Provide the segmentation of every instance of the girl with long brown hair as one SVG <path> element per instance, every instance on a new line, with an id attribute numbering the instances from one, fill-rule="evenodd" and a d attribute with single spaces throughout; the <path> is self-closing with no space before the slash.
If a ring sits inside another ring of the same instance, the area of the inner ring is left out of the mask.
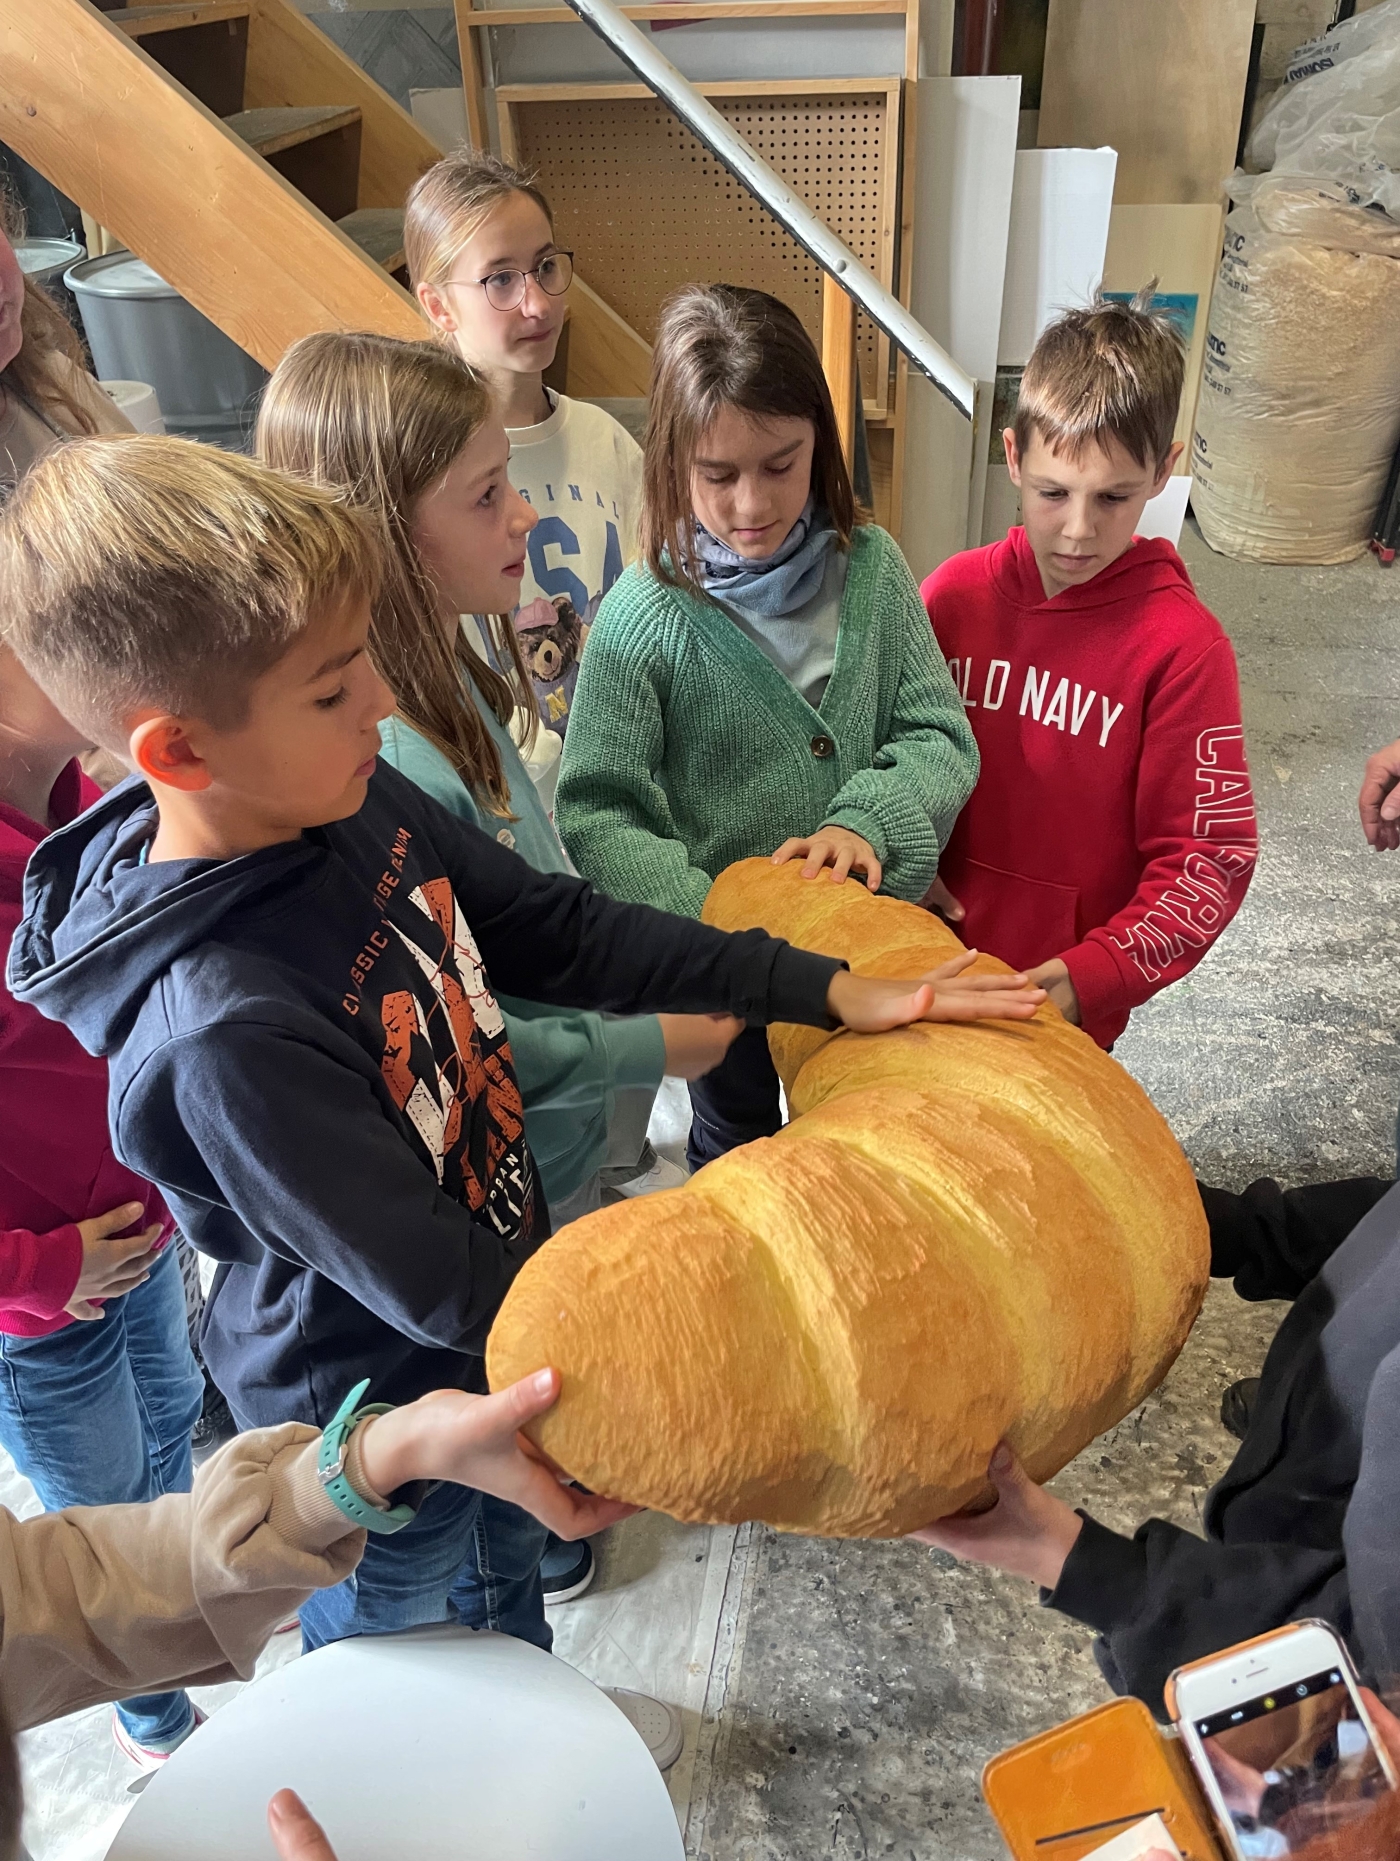
<path id="1" fill-rule="evenodd" d="M 0 185 L 0 498 L 6 494 L 34 461 L 69 436 L 131 432 L 130 424 L 86 371 L 82 346 L 65 316 L 41 288 L 24 275 L 13 243 L 23 237 L 23 216 L 5 189 Z"/>
<path id="2" fill-rule="evenodd" d="M 256 447 L 267 464 L 345 489 L 383 521 L 388 544 L 384 583 L 373 610 L 371 649 L 399 707 L 382 728 L 383 755 L 443 805 L 515 850 L 539 871 L 568 871 L 570 864 L 511 738 L 512 713 L 529 704 L 529 683 L 508 617 L 537 515 L 509 484 L 507 437 L 481 380 L 458 356 L 440 346 L 365 334 L 322 333 L 302 339 L 287 352 L 263 394 Z M 683 1075 L 724 1052 L 710 1016 L 666 1016 L 619 1019 L 503 1002 L 526 1109 L 527 1132 L 556 1225 L 595 1205 L 617 1097 L 633 1087 L 653 1096 L 664 1071 Z M 490 653 L 471 641 L 472 615 L 489 615 Z"/>
<path id="3" fill-rule="evenodd" d="M 828 389 L 811 339 L 788 306 L 755 289 L 689 286 L 666 305 L 654 350 L 639 563 L 603 602 L 580 674 L 556 797 L 560 832 L 581 873 L 612 895 L 698 916 L 713 877 L 743 857 L 803 858 L 808 877 L 829 865 L 837 882 L 857 870 L 871 889 L 920 900 L 934 879 L 940 852 L 978 773 L 975 743 L 905 561 L 891 538 L 857 512 Z M 691 1167 L 780 1127 L 779 1086 L 761 1029 L 741 1035 L 718 1070 L 692 1087 Z"/>

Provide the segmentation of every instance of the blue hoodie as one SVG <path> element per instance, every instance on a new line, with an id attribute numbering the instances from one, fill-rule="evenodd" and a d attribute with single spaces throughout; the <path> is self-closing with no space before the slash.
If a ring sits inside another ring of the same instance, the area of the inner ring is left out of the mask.
<path id="1" fill-rule="evenodd" d="M 492 1319 L 515 1273 L 548 1233 L 502 1019 L 482 963 L 502 990 L 565 1006 L 620 1011 L 732 1012 L 748 1020 L 829 1024 L 824 997 L 837 964 L 751 930 L 733 936 L 649 908 L 615 903 L 572 876 L 540 873 L 380 762 L 356 816 L 240 858 L 144 863 L 157 818 L 148 785 L 134 777 L 35 850 L 25 880 L 25 912 L 8 960 L 10 989 L 110 1061 L 109 1113 L 117 1156 L 161 1187 L 188 1238 L 220 1263 L 202 1337 L 206 1361 L 244 1426 L 297 1420 L 323 1427 L 354 1382 L 370 1377 L 374 1399 L 402 1403 L 438 1386 L 485 1387 L 481 1355 Z"/>

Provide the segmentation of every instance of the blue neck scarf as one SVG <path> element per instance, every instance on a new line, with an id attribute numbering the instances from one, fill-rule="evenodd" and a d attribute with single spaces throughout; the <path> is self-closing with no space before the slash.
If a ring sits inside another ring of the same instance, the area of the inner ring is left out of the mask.
<path id="1" fill-rule="evenodd" d="M 830 550 L 837 536 L 825 511 L 818 512 L 810 496 L 800 516 L 780 546 L 768 558 L 748 559 L 729 548 L 696 521 L 693 533 L 693 557 L 702 585 L 708 594 L 770 619 L 793 613 L 814 597 L 822 585 Z"/>

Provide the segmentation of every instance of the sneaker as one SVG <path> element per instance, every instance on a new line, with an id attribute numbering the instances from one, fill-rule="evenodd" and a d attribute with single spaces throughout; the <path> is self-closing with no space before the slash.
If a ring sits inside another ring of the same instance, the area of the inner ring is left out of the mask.
<path id="1" fill-rule="evenodd" d="M 192 1432 L 192 1446 L 194 1465 L 198 1467 L 238 1433 L 237 1425 L 222 1394 L 211 1384 L 207 1384 L 202 1412 Z"/>
<path id="2" fill-rule="evenodd" d="M 677 1188 L 688 1182 L 690 1172 L 656 1153 L 650 1167 L 640 1174 L 625 1181 L 611 1185 L 617 1196 L 631 1198 Z"/>
<path id="3" fill-rule="evenodd" d="M 630 1689 L 604 1688 L 605 1694 L 629 1720 L 642 1739 L 661 1772 L 667 1771 L 680 1756 L 684 1743 L 684 1727 L 681 1714 L 666 1702 Z"/>
<path id="4" fill-rule="evenodd" d="M 569 1601 L 581 1596 L 590 1586 L 596 1573 L 596 1562 L 590 1545 L 586 1540 L 573 1543 L 567 1543 L 552 1537 L 541 1562 L 541 1578 L 545 1605 L 549 1606 Z"/>
<path id="5" fill-rule="evenodd" d="M 113 1737 L 118 1748 L 143 1772 L 152 1773 L 159 1769 L 169 1758 L 207 1719 L 207 1714 L 195 1705 L 193 1723 L 189 1730 L 168 1747 L 149 1747 L 139 1744 L 126 1729 L 114 1707 L 113 1714 Z"/>
<path id="6" fill-rule="evenodd" d="M 1227 1388 L 1222 1398 L 1220 1412 L 1221 1423 L 1229 1433 L 1241 1440 L 1246 1437 L 1259 1394 L 1261 1378 L 1255 1377 L 1238 1381 Z"/>

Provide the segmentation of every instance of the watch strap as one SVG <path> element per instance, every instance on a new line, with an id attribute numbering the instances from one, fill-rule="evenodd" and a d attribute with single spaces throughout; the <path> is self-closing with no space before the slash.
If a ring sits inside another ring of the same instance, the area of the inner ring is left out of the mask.
<path id="1" fill-rule="evenodd" d="M 345 1473 L 348 1440 L 357 1425 L 371 1417 L 391 1412 L 393 1405 L 380 1403 L 358 1405 L 369 1386 L 369 1379 L 363 1379 L 348 1394 L 323 1432 L 318 1454 L 317 1471 L 318 1480 L 327 1498 L 357 1527 L 383 1536 L 399 1532 L 416 1517 L 416 1507 L 406 1504 L 395 1505 L 386 1511 L 376 1507 L 355 1490 Z"/>

